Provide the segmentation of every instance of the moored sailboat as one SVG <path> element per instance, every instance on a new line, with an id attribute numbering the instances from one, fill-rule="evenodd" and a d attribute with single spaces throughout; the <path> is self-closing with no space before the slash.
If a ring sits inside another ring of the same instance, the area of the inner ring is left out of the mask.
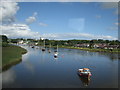
<path id="1" fill-rule="evenodd" d="M 50 47 L 51 49 L 51 43 L 48 50 L 49 53 L 51 53 Z"/>
<path id="2" fill-rule="evenodd" d="M 45 51 L 45 38 L 44 40 L 44 48 L 43 46 L 42 51 Z"/>
<path id="3" fill-rule="evenodd" d="M 54 54 L 54 58 L 57 58 L 58 56 L 58 44 L 57 46 L 57 50 L 53 52 L 56 52 Z"/>

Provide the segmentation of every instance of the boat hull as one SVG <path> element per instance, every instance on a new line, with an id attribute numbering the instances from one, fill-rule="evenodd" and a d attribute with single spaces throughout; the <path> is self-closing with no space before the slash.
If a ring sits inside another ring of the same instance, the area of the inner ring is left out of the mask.
<path id="1" fill-rule="evenodd" d="M 42 49 L 42 51 L 45 51 L 45 49 Z"/>
<path id="2" fill-rule="evenodd" d="M 78 73 L 79 76 L 87 78 L 91 76 L 91 75 L 88 74 Z"/>
<path id="3" fill-rule="evenodd" d="M 54 56 L 54 58 L 57 58 L 57 56 Z"/>
<path id="4" fill-rule="evenodd" d="M 91 76 L 91 72 L 83 72 L 83 69 L 79 69 L 78 72 L 78 74 L 79 76 L 87 78 Z"/>

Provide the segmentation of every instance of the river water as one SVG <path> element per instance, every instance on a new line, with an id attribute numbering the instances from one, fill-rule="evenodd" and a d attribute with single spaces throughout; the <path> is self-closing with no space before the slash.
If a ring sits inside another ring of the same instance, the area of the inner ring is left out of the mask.
<path id="1" fill-rule="evenodd" d="M 22 56 L 22 60 L 20 63 L 13 66 L 7 70 L 2 73 L 2 87 L 5 88 L 118 88 L 118 64 L 119 60 L 118 58 L 118 54 L 108 53 L 92 52 L 79 50 L 73 49 L 69 49 L 59 48 L 58 53 L 59 51 L 58 57 L 57 59 L 53 57 L 54 48 L 51 48 L 52 53 L 48 53 L 48 51 L 47 50 L 43 52 L 40 48 L 32 48 L 28 46 L 21 46 L 29 51 L 28 52 Z M 91 71 L 92 75 L 90 79 L 91 80 L 87 80 L 79 77 L 77 73 L 77 70 L 80 68 L 85 68 L 83 67 L 89 68 Z"/>

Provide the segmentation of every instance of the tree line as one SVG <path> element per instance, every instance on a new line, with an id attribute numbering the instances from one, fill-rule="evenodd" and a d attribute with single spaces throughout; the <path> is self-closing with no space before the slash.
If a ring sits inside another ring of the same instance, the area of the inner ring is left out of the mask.
<path id="1" fill-rule="evenodd" d="M 120 41 L 118 40 L 106 40 L 100 39 L 86 40 L 79 40 L 75 39 L 69 40 L 55 40 L 45 39 L 45 45 L 50 45 L 51 43 L 52 46 L 59 45 L 69 46 L 73 46 L 77 44 L 90 44 L 90 45 L 102 43 L 101 44 L 107 43 L 105 44 L 114 45 L 119 45 L 120 43 Z M 42 38 L 35 40 L 37 39 L 28 39 L 30 38 L 26 39 L 22 38 L 11 39 L 4 35 L 0 35 L 0 37 L 2 40 L 1 39 L 2 43 L 2 46 L 7 46 L 9 42 L 10 43 L 17 43 L 22 40 L 25 41 L 23 42 L 29 41 L 29 43 L 38 43 L 38 45 L 43 45 L 44 40 L 40 39 Z"/>

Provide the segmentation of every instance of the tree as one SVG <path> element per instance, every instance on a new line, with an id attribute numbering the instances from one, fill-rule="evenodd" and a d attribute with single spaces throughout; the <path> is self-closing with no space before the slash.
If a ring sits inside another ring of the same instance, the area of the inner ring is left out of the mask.
<path id="1" fill-rule="evenodd" d="M 8 40 L 7 36 L 3 35 L 1 35 L 2 39 L 2 42 L 7 42 L 8 44 Z"/>
<path id="2" fill-rule="evenodd" d="M 16 39 L 11 39 L 12 44 L 13 43 L 16 43 L 20 40 Z"/>
<path id="3" fill-rule="evenodd" d="M 94 44 L 94 41 L 92 39 L 90 42 L 90 46 L 88 47 L 92 48 Z"/>
<path id="4" fill-rule="evenodd" d="M 5 47 L 10 46 L 8 44 L 8 40 L 7 36 L 3 35 L 0 35 L 0 40 L 1 38 L 0 42 L 1 40 L 0 45 L 0 46 Z"/>

